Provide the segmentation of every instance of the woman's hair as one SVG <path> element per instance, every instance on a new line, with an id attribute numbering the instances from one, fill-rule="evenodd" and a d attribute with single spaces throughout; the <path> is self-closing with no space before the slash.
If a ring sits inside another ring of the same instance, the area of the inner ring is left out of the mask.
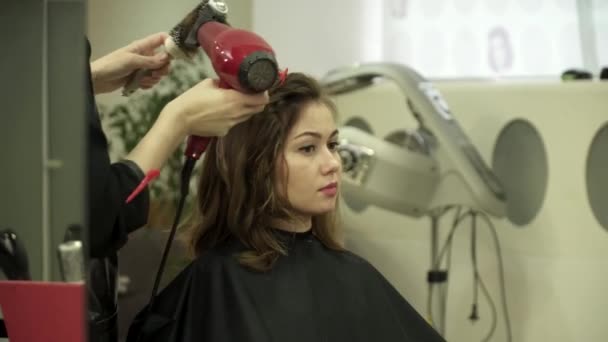
<path id="1" fill-rule="evenodd" d="M 256 114 L 250 119 L 232 128 L 226 136 L 216 139 L 210 144 L 204 157 L 198 192 L 198 202 L 187 236 L 191 251 L 198 256 L 231 237 L 239 239 L 248 249 L 237 256 L 240 264 L 258 271 L 270 270 L 279 256 L 286 253 L 286 249 L 273 231 L 272 223 L 273 219 L 289 219 L 294 217 L 285 194 L 279 193 L 276 186 L 279 175 L 277 163 L 285 163 L 283 151 L 288 134 L 307 105 L 317 103 L 325 105 L 335 114 L 335 106 L 323 92 L 316 80 L 301 73 L 290 73 L 283 82 L 269 91 L 270 100 L 263 112 Z M 343 250 L 337 238 L 336 210 L 312 217 L 312 230 L 316 237 L 328 248 L 335 250 Z M 286 189 L 286 180 L 281 188 Z"/>

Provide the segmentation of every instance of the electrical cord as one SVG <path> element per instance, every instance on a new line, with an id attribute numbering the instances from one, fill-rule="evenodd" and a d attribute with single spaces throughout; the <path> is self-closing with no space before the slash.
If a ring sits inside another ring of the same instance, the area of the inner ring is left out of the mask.
<path id="1" fill-rule="evenodd" d="M 189 183 L 192 172 L 197 159 L 188 156 L 181 171 L 180 198 L 171 230 L 165 246 L 158 270 L 155 279 L 152 292 L 138 334 L 137 341 L 140 341 L 145 325 L 152 311 L 153 306 L 168 257 L 177 229 L 189 190 Z"/>
<path id="2" fill-rule="evenodd" d="M 477 305 L 479 288 L 482 294 L 487 300 L 492 311 L 492 321 L 490 330 L 482 341 L 489 341 L 496 331 L 498 316 L 496 305 L 491 296 L 479 272 L 477 264 L 477 251 L 476 247 L 477 233 L 477 219 L 480 217 L 484 220 L 492 233 L 499 266 L 499 271 L 502 304 L 505 321 L 508 342 L 512 342 L 512 329 L 507 305 L 506 292 L 506 285 L 504 273 L 504 264 L 498 236 L 496 229 L 491 220 L 485 212 L 471 210 L 461 213 L 462 207 L 451 207 L 442 211 L 439 215 L 442 216 L 448 212 L 451 208 L 457 208 L 458 210 L 454 217 L 451 229 L 433 265 L 433 269 L 438 269 L 442 264 L 445 254 L 447 253 L 446 277 L 451 264 L 451 257 L 453 238 L 457 229 L 465 218 L 469 216 L 472 218 L 471 223 L 471 256 L 473 264 L 474 280 L 474 307 L 473 312 L 478 319 L 478 309 Z M 427 315 L 432 323 L 434 316 L 432 310 L 435 290 L 429 282 L 427 294 Z M 447 299 L 449 280 L 446 278 L 446 285 L 439 294 L 441 300 L 445 303 L 445 310 L 441 313 L 445 325 L 445 317 L 447 310 Z"/>
<path id="3" fill-rule="evenodd" d="M 506 285 L 504 271 L 504 266 L 500 244 L 497 232 L 495 227 L 491 220 L 486 213 L 480 211 L 480 216 L 486 223 L 492 233 L 493 238 L 495 245 L 495 249 L 498 261 L 501 292 L 501 297 L 503 310 L 503 314 L 505 318 L 506 331 L 507 335 L 507 341 L 510 342 L 512 341 L 512 328 L 507 304 L 506 289 Z"/>
<path id="4" fill-rule="evenodd" d="M 491 326 L 490 330 L 483 341 L 489 341 L 495 332 L 497 321 L 497 313 L 495 304 L 480 274 L 477 261 L 477 221 L 478 213 L 474 212 L 472 216 L 471 225 L 471 256 L 473 272 L 473 299 L 472 310 L 469 319 L 473 322 L 479 320 L 478 303 L 478 294 L 479 288 L 481 285 L 482 292 L 486 298 L 492 310 L 491 319 Z"/>
<path id="5" fill-rule="evenodd" d="M 491 326 L 490 330 L 487 335 L 483 340 L 483 342 L 489 341 L 494 334 L 496 329 L 497 323 L 497 311 L 496 306 L 480 274 L 478 279 L 482 292 L 488 301 L 491 308 L 492 315 Z"/>
<path id="6" fill-rule="evenodd" d="M 468 318 L 473 322 L 479 320 L 478 309 L 478 294 L 479 274 L 477 262 L 476 243 L 477 242 L 476 235 L 476 218 L 477 214 L 473 211 L 471 218 L 471 231 L 470 250 L 471 258 L 473 273 L 473 301 L 471 314 Z"/>

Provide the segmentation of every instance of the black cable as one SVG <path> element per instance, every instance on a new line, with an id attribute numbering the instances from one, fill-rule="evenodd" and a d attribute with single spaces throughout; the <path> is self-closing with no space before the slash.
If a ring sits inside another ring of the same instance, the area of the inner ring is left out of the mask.
<path id="1" fill-rule="evenodd" d="M 479 319 L 478 310 L 478 296 L 479 278 L 479 274 L 477 260 L 477 254 L 476 245 L 477 241 L 476 234 L 476 220 L 477 214 L 473 211 L 471 221 L 471 235 L 470 248 L 471 258 L 473 273 L 473 299 L 472 310 L 469 319 L 472 321 L 476 321 Z"/>
<path id="2" fill-rule="evenodd" d="M 475 322 L 480 318 L 478 311 L 478 290 L 480 286 L 483 294 L 485 296 L 491 308 L 491 325 L 490 330 L 483 340 L 485 342 L 489 341 L 495 332 L 497 323 L 497 313 L 496 306 L 483 280 L 479 271 L 477 259 L 477 219 L 478 213 L 476 212 L 472 214 L 471 229 L 471 255 L 473 267 L 474 279 L 474 289 L 473 302 L 471 316 L 468 318 Z"/>
<path id="3" fill-rule="evenodd" d="M 507 341 L 510 342 L 512 341 L 512 329 L 509 314 L 507 303 L 506 293 L 506 289 L 504 271 L 504 267 L 501 249 L 499 239 L 494 225 L 486 213 L 481 212 L 481 217 L 485 220 L 493 235 L 494 240 L 495 244 L 499 267 L 500 272 L 499 273 L 500 278 L 501 294 L 502 300 L 503 312 L 505 319 L 506 328 L 507 336 Z"/>
<path id="4" fill-rule="evenodd" d="M 159 285 L 161 280 L 171 247 L 173 241 L 178 227 L 183 209 L 189 190 L 190 179 L 196 160 L 196 159 L 188 157 L 181 171 L 181 179 L 180 190 L 181 196 L 177 208 L 174 220 L 169 236 L 167 240 L 155 279 L 152 292 L 148 303 L 146 312 L 139 330 L 137 341 L 141 340 L 142 332 L 149 317 L 156 297 Z"/>
<path id="5" fill-rule="evenodd" d="M 483 342 L 488 342 L 495 332 L 497 324 L 497 313 L 496 306 L 485 284 L 482 279 L 480 273 L 478 279 L 478 280 L 482 290 L 482 292 L 485 296 L 491 308 L 492 315 L 491 316 L 492 318 L 490 331 L 489 331 L 487 336 L 483 339 Z"/>

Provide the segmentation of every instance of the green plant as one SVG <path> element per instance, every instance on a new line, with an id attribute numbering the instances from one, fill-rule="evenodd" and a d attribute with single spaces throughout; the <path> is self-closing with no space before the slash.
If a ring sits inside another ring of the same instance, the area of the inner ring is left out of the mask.
<path id="1" fill-rule="evenodd" d="M 170 73 L 159 82 L 154 88 L 144 91 L 140 90 L 129 97 L 127 101 L 109 108 L 100 107 L 100 113 L 109 138 L 111 155 L 115 158 L 122 158 L 135 147 L 152 126 L 165 105 L 185 91 L 206 77 L 203 54 L 199 53 L 191 61 L 174 60 L 172 64 Z M 168 160 L 161 170 L 161 174 L 149 186 L 151 199 L 166 204 L 175 203 L 179 198 L 180 173 L 183 162 L 184 143 Z"/>

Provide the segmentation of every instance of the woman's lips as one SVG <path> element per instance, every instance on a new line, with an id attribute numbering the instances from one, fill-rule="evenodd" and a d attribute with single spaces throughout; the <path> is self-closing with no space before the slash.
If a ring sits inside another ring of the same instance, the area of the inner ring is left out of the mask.
<path id="1" fill-rule="evenodd" d="M 327 196 L 335 196 L 337 193 L 338 188 L 337 186 L 337 182 L 333 182 L 318 190 L 320 191 Z"/>

